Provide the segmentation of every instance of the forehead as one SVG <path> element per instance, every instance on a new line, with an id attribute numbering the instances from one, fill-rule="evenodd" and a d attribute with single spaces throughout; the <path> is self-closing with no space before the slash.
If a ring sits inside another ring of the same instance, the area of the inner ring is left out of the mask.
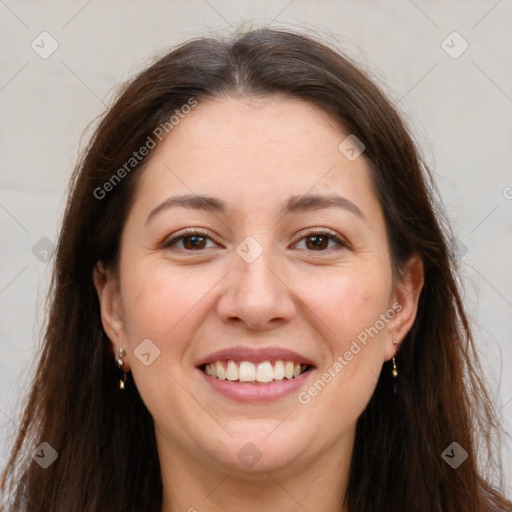
<path id="1" fill-rule="evenodd" d="M 246 98 L 216 98 L 201 102 L 175 125 L 170 133 L 155 150 L 139 182 L 136 200 L 146 203 L 146 209 L 172 194 L 203 194 L 224 197 L 232 209 L 251 209 L 255 212 L 281 205 L 288 197 L 313 193 L 341 193 L 368 211 L 376 207 L 376 199 L 371 182 L 369 168 L 364 158 L 360 157 L 353 161 L 347 159 L 339 149 L 340 144 L 349 134 L 333 115 L 308 102 L 276 93 L 268 97 Z"/>

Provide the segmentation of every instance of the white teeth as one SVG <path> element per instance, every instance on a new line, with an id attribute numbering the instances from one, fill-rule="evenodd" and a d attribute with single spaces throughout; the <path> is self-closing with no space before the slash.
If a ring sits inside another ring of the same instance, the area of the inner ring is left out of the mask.
<path id="1" fill-rule="evenodd" d="M 239 370 L 238 366 L 234 361 L 230 360 L 227 365 L 226 374 L 226 379 L 230 381 L 233 381 L 238 380 L 239 376 Z"/>
<path id="2" fill-rule="evenodd" d="M 285 365 L 285 375 L 286 379 L 292 379 L 294 374 L 294 364 L 295 363 L 287 361 Z"/>
<path id="3" fill-rule="evenodd" d="M 284 378 L 285 374 L 284 364 L 283 361 L 279 360 L 278 362 L 277 360 L 274 366 L 274 379 L 277 380 L 281 380 Z"/>
<path id="4" fill-rule="evenodd" d="M 223 380 L 246 382 L 254 382 L 267 383 L 276 380 L 291 379 L 297 377 L 306 370 L 307 366 L 291 361 L 286 361 L 278 360 L 273 364 L 269 361 L 262 362 L 258 364 L 248 361 L 241 361 L 238 365 L 234 360 L 229 360 L 225 369 L 224 364 L 221 360 L 205 365 L 204 372 L 208 375 Z"/>
<path id="5" fill-rule="evenodd" d="M 221 362 L 218 362 L 214 364 L 216 365 L 209 365 L 214 367 L 214 371 L 212 373 L 213 376 L 218 378 L 221 380 L 225 380 L 226 378 L 225 374 L 225 370 L 223 367 Z"/>
<path id="6" fill-rule="evenodd" d="M 239 370 L 239 381 L 250 382 L 256 380 L 256 369 L 254 363 L 245 361 L 240 363 Z"/>
<path id="7" fill-rule="evenodd" d="M 259 382 L 264 382 L 262 383 L 269 382 L 274 380 L 274 371 L 271 363 L 267 361 L 268 362 L 263 362 L 258 364 L 256 379 Z"/>

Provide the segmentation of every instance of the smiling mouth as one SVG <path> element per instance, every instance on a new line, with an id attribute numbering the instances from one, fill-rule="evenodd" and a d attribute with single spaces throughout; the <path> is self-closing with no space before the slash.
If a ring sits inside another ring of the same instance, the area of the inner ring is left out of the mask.
<path id="1" fill-rule="evenodd" d="M 277 361 L 266 361 L 255 363 L 248 361 L 240 361 L 229 360 L 225 361 L 216 361 L 201 366 L 200 369 L 207 375 L 214 378 L 239 383 L 267 384 L 273 382 L 287 380 L 291 380 L 310 370 L 313 366 L 292 361 L 275 360 Z"/>

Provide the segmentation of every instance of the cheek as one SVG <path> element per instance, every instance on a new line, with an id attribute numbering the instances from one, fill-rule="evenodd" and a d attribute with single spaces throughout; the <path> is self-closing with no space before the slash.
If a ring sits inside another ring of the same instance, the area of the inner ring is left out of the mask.
<path id="1" fill-rule="evenodd" d="M 344 348 L 347 342 L 357 338 L 359 334 L 377 323 L 381 315 L 386 313 L 391 285 L 390 280 L 385 272 L 379 272 L 356 267 L 335 272 L 326 273 L 317 279 L 310 277 L 297 278 L 297 294 L 318 317 L 324 325 L 325 338 L 340 344 L 340 349 Z M 380 321 L 378 327 L 382 328 Z"/>
<path id="2" fill-rule="evenodd" d="M 139 336 L 150 337 L 163 341 L 177 329 L 180 323 L 207 294 L 213 283 L 204 273 L 199 280 L 186 277 L 186 273 L 179 270 L 172 270 L 161 265 L 151 267 L 146 266 L 128 274 L 123 291 L 123 309 L 128 332 Z"/>
<path id="3" fill-rule="evenodd" d="M 381 320 L 386 311 L 390 280 L 386 279 L 385 275 L 359 272 L 341 272 L 324 280 L 310 281 L 308 307 L 315 313 L 317 330 L 321 332 L 318 342 L 323 344 L 324 358 L 316 380 L 312 382 L 310 387 L 305 389 L 299 398 L 306 411 L 315 411 L 316 418 L 324 418 L 321 428 L 334 442 L 338 433 L 353 425 L 368 403 L 375 389 L 382 368 L 384 344 L 382 342 L 387 323 Z"/>
<path id="4" fill-rule="evenodd" d="M 199 329 L 205 315 L 210 296 L 214 291 L 215 285 L 221 276 L 214 272 L 207 272 L 198 268 L 197 272 L 183 271 L 183 269 L 158 264 L 152 267 L 146 266 L 128 273 L 123 286 L 123 307 L 126 329 L 132 349 L 143 339 L 149 338 L 161 348 L 162 356 L 173 356 L 167 362 L 173 365 L 173 360 L 180 359 L 194 330 Z"/>
<path id="5" fill-rule="evenodd" d="M 129 351 L 132 355 L 130 359 L 131 370 L 138 390 L 145 404 L 158 424 L 183 428 L 183 421 L 189 421 L 190 410 L 197 406 L 182 384 L 188 377 L 190 340 L 199 329 L 204 319 L 204 312 L 208 307 L 208 294 L 217 280 L 203 273 L 201 278 L 193 279 L 184 277 L 185 273 L 176 269 L 172 272 L 158 265 L 151 269 L 147 267 L 130 273 L 123 282 L 123 307 Z M 145 345 L 145 352 L 150 352 L 150 365 L 145 365 L 143 360 L 138 358 L 142 341 L 149 339 L 158 349 Z M 153 349 L 158 355 L 153 360 Z M 197 414 L 202 414 L 198 406 Z"/>

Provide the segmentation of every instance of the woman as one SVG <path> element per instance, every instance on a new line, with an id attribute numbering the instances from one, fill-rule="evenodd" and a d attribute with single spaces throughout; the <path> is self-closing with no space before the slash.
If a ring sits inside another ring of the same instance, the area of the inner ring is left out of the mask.
<path id="1" fill-rule="evenodd" d="M 501 431 L 478 370 L 471 332 L 458 289 L 451 251 L 434 210 L 433 183 L 401 118 L 376 86 L 346 58 L 306 35 L 261 28 L 226 40 L 198 39 L 174 49 L 127 84 L 100 123 L 75 173 L 56 258 L 49 319 L 41 361 L 3 482 L 13 511 L 215 511 L 219 510 L 398 511 L 512 511 L 476 458 L 492 459 L 492 437 Z M 487 449 L 477 454 L 476 443 L 485 440 Z"/>

